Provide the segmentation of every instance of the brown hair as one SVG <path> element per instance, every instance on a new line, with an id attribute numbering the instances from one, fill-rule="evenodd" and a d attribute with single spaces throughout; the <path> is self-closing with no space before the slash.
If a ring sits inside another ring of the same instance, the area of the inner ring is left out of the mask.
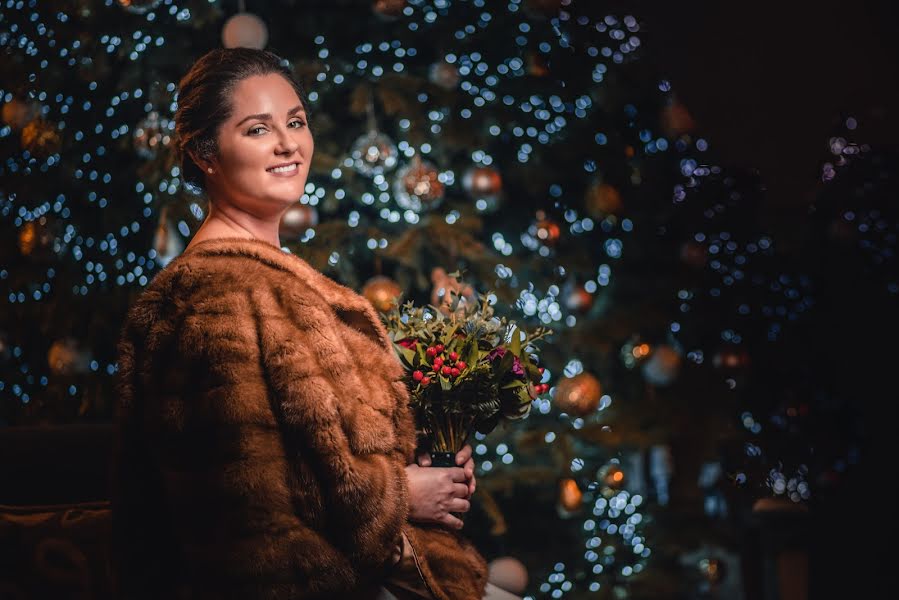
<path id="1" fill-rule="evenodd" d="M 231 92 L 238 83 L 248 77 L 275 73 L 283 76 L 293 87 L 307 112 L 307 123 L 309 119 L 309 107 L 300 83 L 287 65 L 287 61 L 268 51 L 246 48 L 219 48 L 208 52 L 198 59 L 179 83 L 177 99 L 178 107 L 175 116 L 176 148 L 180 155 L 182 176 L 185 183 L 202 190 L 205 174 L 193 159 L 194 155 L 202 160 L 211 160 L 218 151 L 216 140 L 219 128 L 232 114 Z"/>

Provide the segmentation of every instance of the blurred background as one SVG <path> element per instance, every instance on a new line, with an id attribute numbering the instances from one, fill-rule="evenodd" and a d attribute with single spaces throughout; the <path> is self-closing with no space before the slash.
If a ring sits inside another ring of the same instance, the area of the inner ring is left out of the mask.
<path id="1" fill-rule="evenodd" d="M 267 48 L 283 57 L 305 84 L 316 153 L 305 193 L 282 221 L 281 244 L 386 312 L 397 298 L 441 307 L 448 289 L 490 292 L 498 314 L 555 332 L 540 352 L 549 391 L 538 398 L 528 419 L 473 440 L 480 484 L 465 531 L 489 560 L 495 582 L 528 598 L 819 598 L 858 592 L 884 574 L 884 558 L 870 546 L 884 537 L 896 396 L 891 375 L 896 335 L 897 134 L 896 13 L 890 3 L 601 3 L 573 0 L 231 0 L 9 0 L 0 5 L 0 304 L 0 598 L 107 598 L 108 462 L 111 449 L 117 336 L 127 307 L 160 269 L 181 252 L 206 215 L 206 200 L 182 181 L 172 142 L 177 82 L 195 58 L 219 45 Z"/>

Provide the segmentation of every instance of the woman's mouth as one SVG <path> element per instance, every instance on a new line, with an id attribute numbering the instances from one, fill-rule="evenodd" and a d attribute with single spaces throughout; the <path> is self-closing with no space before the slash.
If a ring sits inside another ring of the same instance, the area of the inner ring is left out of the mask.
<path id="1" fill-rule="evenodd" d="M 288 163 L 290 164 L 281 165 L 274 167 L 266 169 L 268 172 L 277 176 L 285 177 L 289 177 L 294 175 L 298 173 L 298 169 L 299 163 Z"/>

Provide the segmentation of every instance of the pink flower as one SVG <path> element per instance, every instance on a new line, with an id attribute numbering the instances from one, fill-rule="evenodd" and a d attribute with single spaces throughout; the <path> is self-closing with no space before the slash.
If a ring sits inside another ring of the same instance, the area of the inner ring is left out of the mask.
<path id="1" fill-rule="evenodd" d="M 405 348 L 411 349 L 415 349 L 417 346 L 418 340 L 414 338 L 405 338 L 397 341 L 396 343 Z"/>

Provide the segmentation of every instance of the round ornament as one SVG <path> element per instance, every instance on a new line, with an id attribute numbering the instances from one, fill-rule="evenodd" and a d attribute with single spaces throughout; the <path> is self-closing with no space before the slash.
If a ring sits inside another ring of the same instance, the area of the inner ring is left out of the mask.
<path id="1" fill-rule="evenodd" d="M 376 130 L 372 130 L 357 139 L 352 146 L 351 151 L 354 167 L 360 174 L 370 177 L 393 169 L 397 164 L 399 153 L 396 145 L 390 137 Z"/>
<path id="2" fill-rule="evenodd" d="M 221 35 L 223 46 L 227 48 L 245 47 L 256 49 L 264 49 L 268 40 L 268 28 L 261 18 L 251 13 L 239 13 L 228 19 L 223 28 Z"/>
<path id="3" fill-rule="evenodd" d="M 398 171 L 394 187 L 394 196 L 398 205 L 404 209 L 412 210 L 417 213 L 434 209 L 440 205 L 444 197 L 445 186 L 439 179 L 439 173 L 435 166 L 427 161 L 417 160 L 408 164 Z"/>
<path id="4" fill-rule="evenodd" d="M 367 281 L 362 290 L 362 295 L 380 312 L 388 312 L 397 307 L 397 297 L 401 295 L 402 289 L 395 281 L 388 277 L 381 275 L 373 277 Z"/>
<path id="5" fill-rule="evenodd" d="M 594 412 L 599 405 L 602 393 L 599 380 L 591 374 L 584 372 L 572 377 L 562 379 L 557 385 L 554 402 L 562 412 L 579 417 L 584 417 Z"/>

